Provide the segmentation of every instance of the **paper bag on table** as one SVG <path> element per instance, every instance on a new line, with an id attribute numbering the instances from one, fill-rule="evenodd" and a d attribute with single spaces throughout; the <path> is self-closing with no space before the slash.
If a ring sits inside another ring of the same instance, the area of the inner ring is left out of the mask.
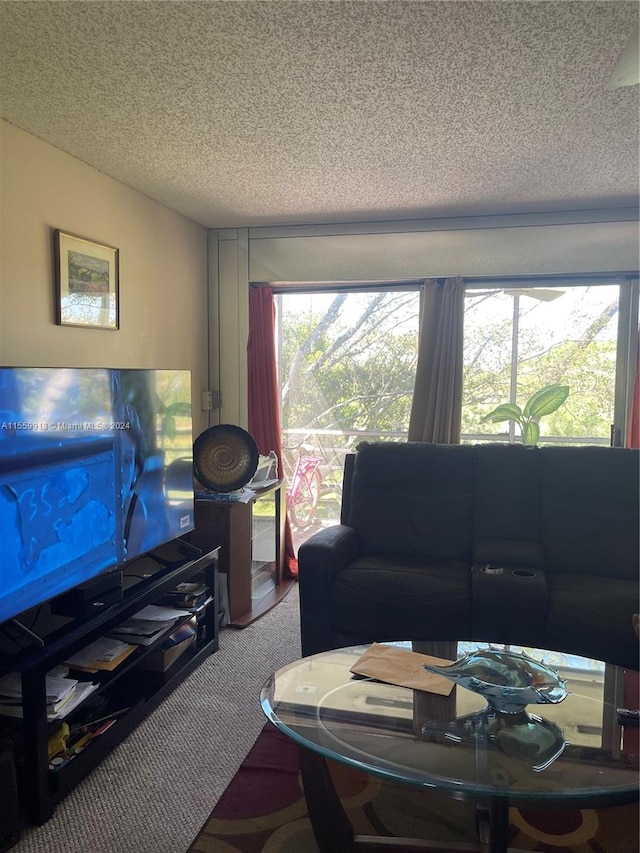
<path id="1" fill-rule="evenodd" d="M 427 672 L 423 667 L 425 663 L 441 666 L 451 665 L 452 661 L 411 651 L 397 647 L 375 643 L 357 660 L 350 670 L 354 674 L 367 676 L 386 683 L 445 696 L 452 692 L 454 684 L 443 676 Z"/>

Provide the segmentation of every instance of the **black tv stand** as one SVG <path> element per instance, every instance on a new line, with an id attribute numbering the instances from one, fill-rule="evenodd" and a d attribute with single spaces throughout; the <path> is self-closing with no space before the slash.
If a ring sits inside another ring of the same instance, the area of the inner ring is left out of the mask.
<path id="1" fill-rule="evenodd" d="M 155 551 L 162 558 L 159 562 L 154 556 L 140 557 L 122 569 L 122 600 L 88 617 L 65 619 L 43 616 L 44 628 L 37 623 L 32 627 L 42 634 L 43 647 L 28 648 L 15 655 L 2 657 L 2 672 L 19 672 L 22 677 L 22 720 L 0 715 L 0 735 L 13 739 L 21 809 L 25 822 L 42 824 L 51 816 L 60 800 L 127 735 L 191 672 L 210 654 L 218 649 L 218 624 L 216 594 L 218 548 L 205 553 L 178 539 Z M 71 669 L 69 677 L 98 684 L 97 688 L 63 718 L 51 721 L 47 719 L 45 676 L 52 670 L 149 604 L 157 603 L 178 584 L 186 581 L 195 581 L 206 586 L 207 597 L 195 614 L 182 617 L 150 646 L 138 646 L 112 671 L 83 672 Z M 105 718 L 114 722 L 67 763 L 50 764 L 48 746 L 50 739 L 58 736 L 63 722 L 71 726 L 94 725 Z M 195 630 L 175 661 L 163 647 L 169 633 L 195 618 Z"/>
<path id="2" fill-rule="evenodd" d="M 180 537 L 173 543 L 181 553 L 177 560 L 168 560 L 162 555 L 161 550 L 156 549 L 148 553 L 145 557 L 152 559 L 165 568 L 177 568 L 183 560 L 189 557 L 193 559 L 201 555 L 202 550 Z M 133 561 L 132 566 L 135 566 L 137 561 Z"/>

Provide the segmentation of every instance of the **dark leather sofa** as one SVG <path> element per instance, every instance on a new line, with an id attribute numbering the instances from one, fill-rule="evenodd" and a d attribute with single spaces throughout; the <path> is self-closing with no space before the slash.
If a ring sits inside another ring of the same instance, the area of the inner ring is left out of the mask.
<path id="1" fill-rule="evenodd" d="M 639 610 L 639 451 L 604 447 L 526 447 L 519 445 L 442 445 L 386 442 L 361 444 L 345 463 L 341 524 L 317 532 L 300 547 L 298 556 L 303 655 L 342 646 L 388 640 L 440 641 L 474 639 L 562 650 L 638 669 L 638 643 L 631 626 L 631 615 Z"/>

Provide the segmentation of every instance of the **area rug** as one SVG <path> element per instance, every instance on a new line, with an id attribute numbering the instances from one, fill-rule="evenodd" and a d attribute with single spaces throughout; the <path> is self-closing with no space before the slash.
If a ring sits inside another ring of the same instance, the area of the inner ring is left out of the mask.
<path id="1" fill-rule="evenodd" d="M 187 853 L 317 853 L 299 777 L 297 745 L 268 723 Z M 456 801 L 444 794 L 399 786 L 332 762 L 330 767 L 336 788 L 357 834 L 425 838 L 449 842 L 476 842 L 474 805 L 465 801 Z M 554 853 L 564 849 L 578 853 L 638 853 L 639 813 L 637 804 L 612 808 L 551 812 L 510 809 L 510 846 L 527 850 Z"/>

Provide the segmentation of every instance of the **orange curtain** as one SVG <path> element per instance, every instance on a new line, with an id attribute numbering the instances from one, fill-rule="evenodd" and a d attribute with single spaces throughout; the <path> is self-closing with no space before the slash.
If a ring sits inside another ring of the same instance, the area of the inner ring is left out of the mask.
<path id="1" fill-rule="evenodd" d="M 275 306 L 271 288 L 250 288 L 249 299 L 249 333 L 247 354 L 248 360 L 248 431 L 253 437 L 262 456 L 274 450 L 278 458 L 279 476 L 283 473 L 280 410 L 280 392 L 277 375 L 275 336 Z M 288 516 L 285 520 L 284 562 L 285 574 L 290 577 L 297 577 L 297 566 Z"/>

